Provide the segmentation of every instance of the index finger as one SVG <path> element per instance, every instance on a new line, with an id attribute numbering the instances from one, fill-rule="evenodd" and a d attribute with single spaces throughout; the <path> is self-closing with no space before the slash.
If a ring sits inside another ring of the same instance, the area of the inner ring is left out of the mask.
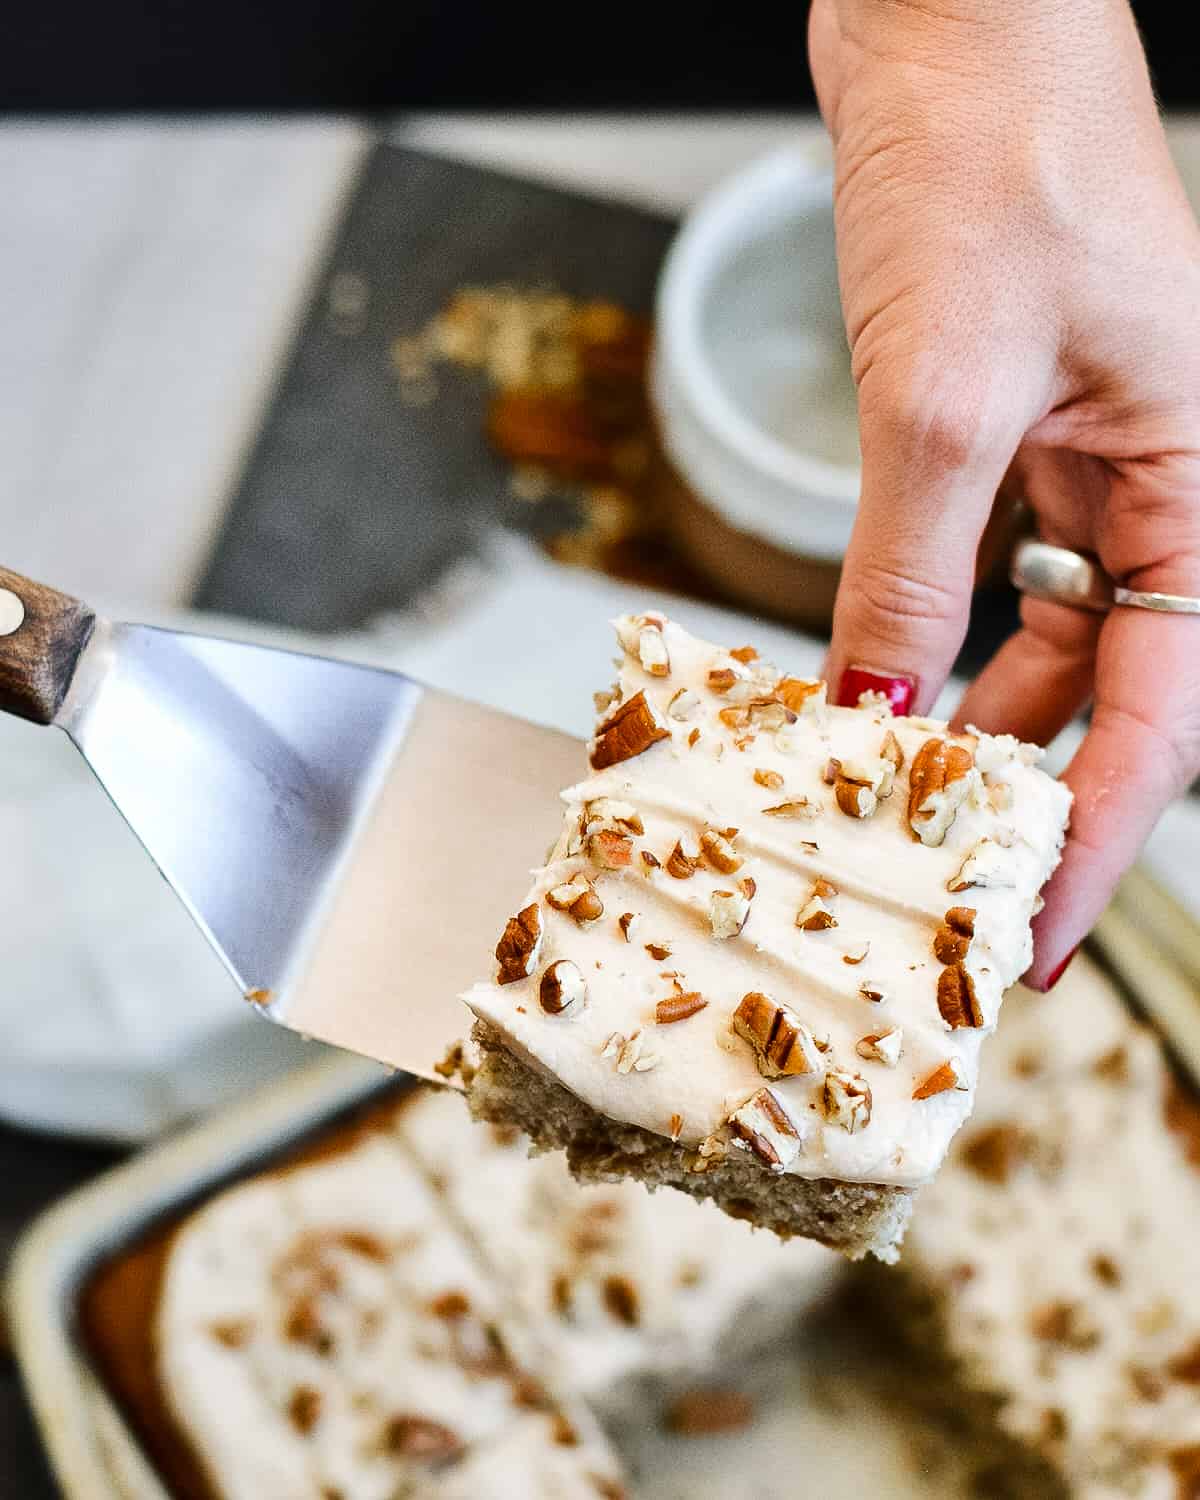
<path id="1" fill-rule="evenodd" d="M 1190 782 L 1200 765 L 1200 617 L 1162 614 L 1122 606 L 1111 611 L 1100 634 L 1093 715 L 1089 729 L 1063 777 L 1076 796 L 1063 861 L 1045 892 L 1045 908 L 1034 921 L 1035 959 L 1025 980 L 1035 988 L 1046 988 L 1107 905 L 1121 875 L 1132 865 L 1162 811 Z"/>

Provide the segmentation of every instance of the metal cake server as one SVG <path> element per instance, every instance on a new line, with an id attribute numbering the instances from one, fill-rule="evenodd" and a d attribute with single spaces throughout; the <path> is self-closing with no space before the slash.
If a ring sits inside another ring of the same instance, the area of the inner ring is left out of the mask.
<path id="1" fill-rule="evenodd" d="M 558 830 L 558 789 L 578 778 L 581 747 L 569 737 L 428 689 L 397 673 L 217 638 L 106 620 L 78 601 L 0 567 L 0 710 L 65 731 L 223 961 L 237 986 L 264 1014 L 293 1029 L 414 1073 L 428 1076 L 470 1020 L 456 996 L 489 968 L 492 950 L 525 880 Z"/>

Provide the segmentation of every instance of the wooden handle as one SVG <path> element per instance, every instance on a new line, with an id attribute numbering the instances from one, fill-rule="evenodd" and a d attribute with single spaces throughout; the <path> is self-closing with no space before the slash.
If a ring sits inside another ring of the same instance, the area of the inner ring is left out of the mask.
<path id="1" fill-rule="evenodd" d="M 0 566 L 0 710 L 39 724 L 50 724 L 59 710 L 71 682 L 80 655 L 94 628 L 95 613 L 80 601 L 25 578 Z"/>

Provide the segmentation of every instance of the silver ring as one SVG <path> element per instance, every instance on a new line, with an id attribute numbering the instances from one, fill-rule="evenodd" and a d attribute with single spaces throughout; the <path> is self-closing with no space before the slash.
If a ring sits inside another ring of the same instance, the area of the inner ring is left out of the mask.
<path id="1" fill-rule="evenodd" d="M 1196 597 L 1130 589 L 1115 584 L 1094 558 L 1026 537 L 1015 548 L 1010 571 L 1011 581 L 1017 589 L 1033 597 L 1095 612 L 1105 612 L 1115 606 L 1138 608 L 1167 613 L 1200 614 L 1200 598 Z"/>
<path id="2" fill-rule="evenodd" d="M 1114 604 L 1114 588 L 1111 580 L 1094 560 L 1071 550 L 1050 545 L 1027 537 L 1019 543 L 1014 552 L 1010 572 L 1012 584 L 1022 592 L 1036 598 L 1097 612 L 1107 612 Z"/>

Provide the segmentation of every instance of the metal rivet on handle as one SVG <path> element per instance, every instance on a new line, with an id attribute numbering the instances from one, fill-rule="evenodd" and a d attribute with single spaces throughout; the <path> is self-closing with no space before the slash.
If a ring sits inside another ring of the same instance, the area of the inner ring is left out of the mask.
<path id="1" fill-rule="evenodd" d="M 10 590 L 0 588 L 0 636 L 8 636 L 17 631 L 25 620 L 25 608 L 19 597 Z"/>

